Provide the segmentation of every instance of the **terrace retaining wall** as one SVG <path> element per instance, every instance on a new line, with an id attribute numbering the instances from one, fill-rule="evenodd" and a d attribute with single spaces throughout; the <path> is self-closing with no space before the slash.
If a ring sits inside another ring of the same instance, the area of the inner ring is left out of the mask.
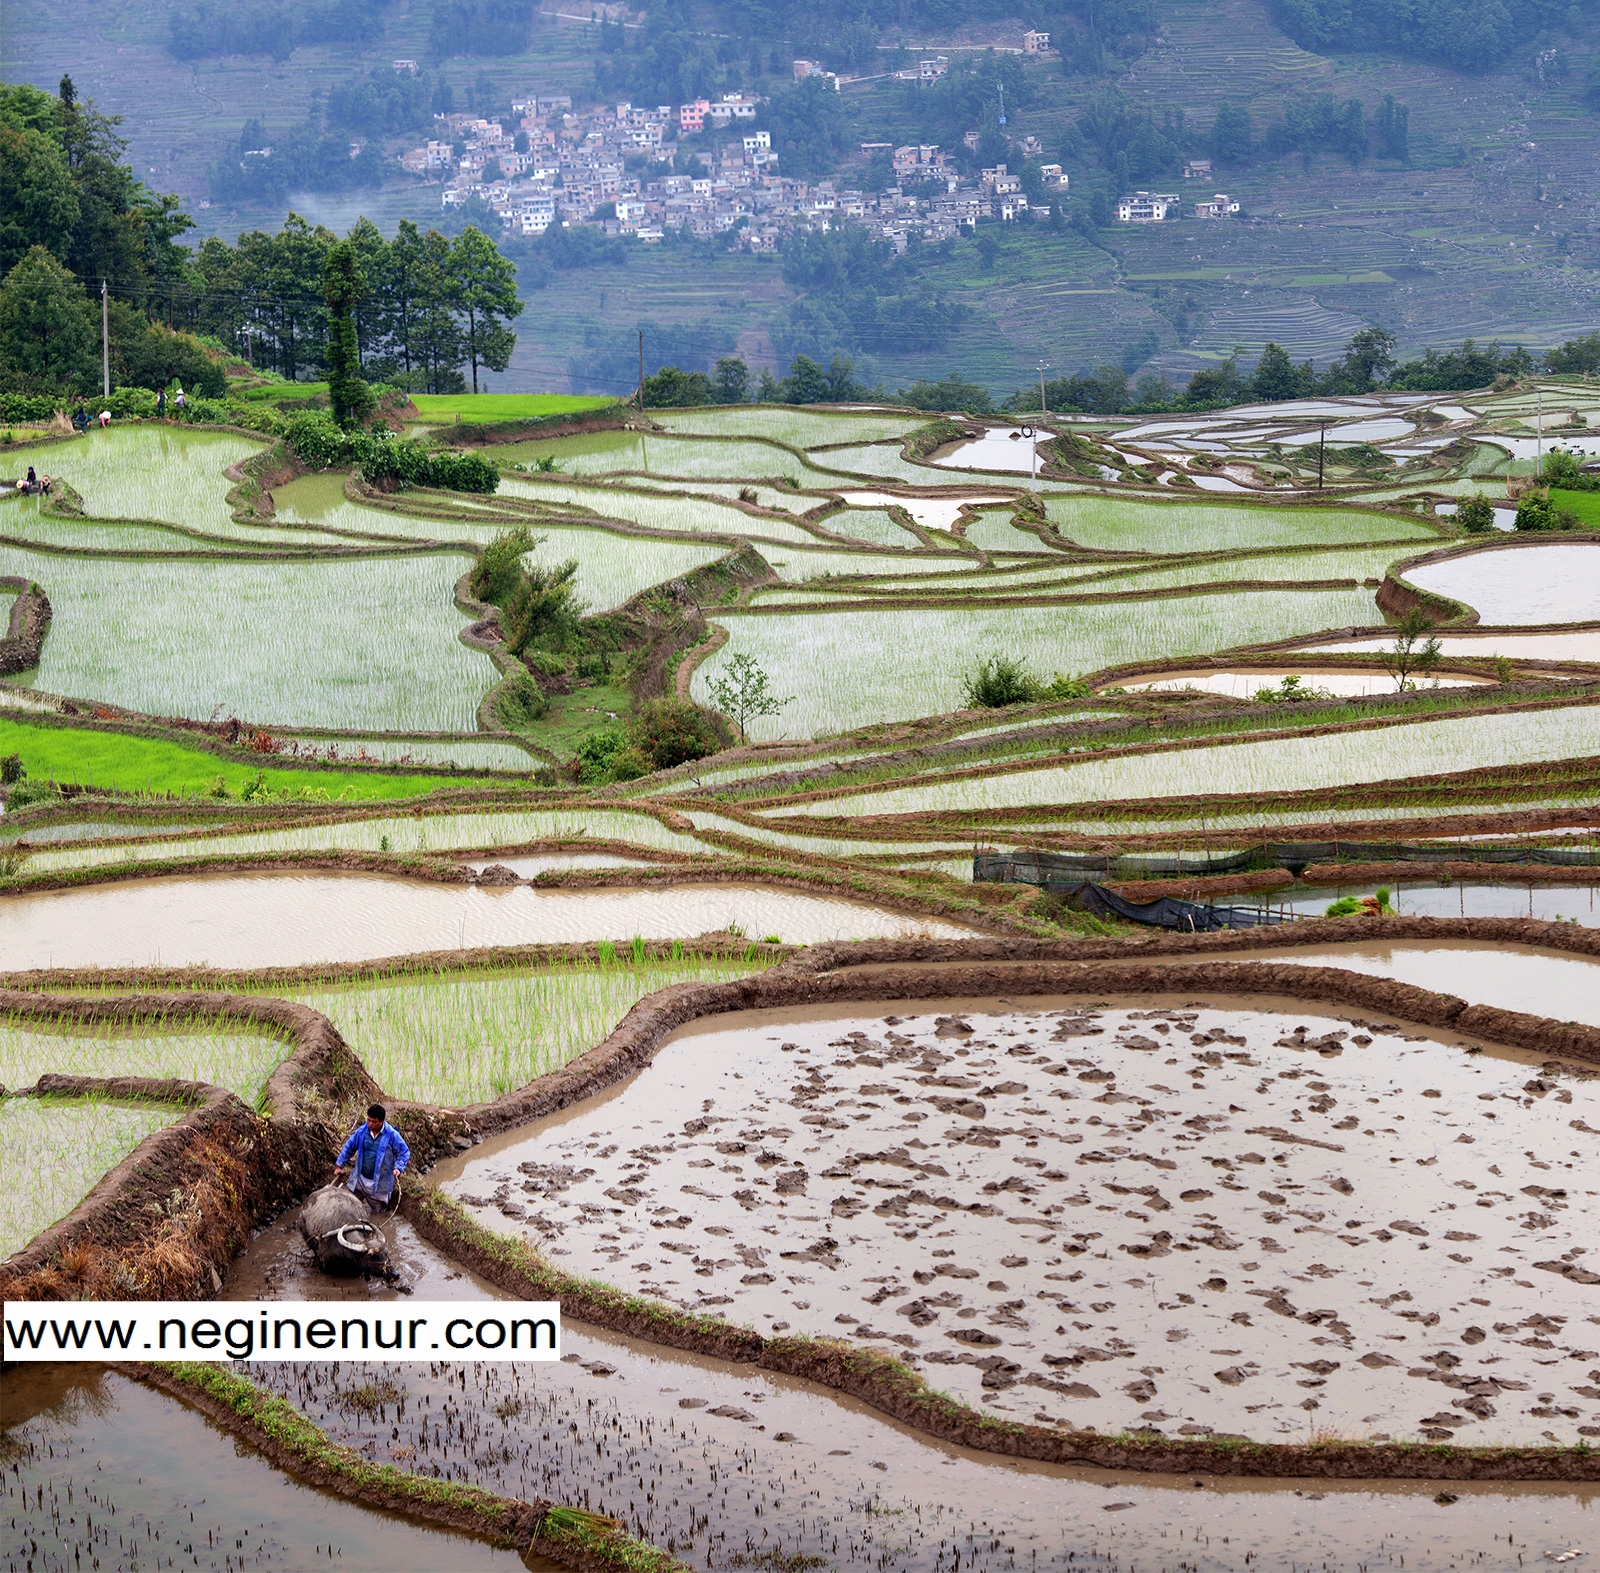
<path id="1" fill-rule="evenodd" d="M 6 634 L 0 641 L 0 673 L 11 674 L 31 669 L 38 665 L 45 635 L 52 621 L 52 608 L 47 596 L 36 583 L 24 577 L 4 576 L 0 578 L 0 587 L 17 591 L 10 613 Z"/>

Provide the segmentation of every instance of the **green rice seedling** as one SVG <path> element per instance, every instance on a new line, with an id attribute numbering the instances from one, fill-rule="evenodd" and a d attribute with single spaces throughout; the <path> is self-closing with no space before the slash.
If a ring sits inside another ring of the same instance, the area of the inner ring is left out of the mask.
<path id="1" fill-rule="evenodd" d="M 516 744 L 480 736 L 472 737 L 421 738 L 280 732 L 273 734 L 280 747 L 299 748 L 302 755 L 338 760 L 369 760 L 410 763 L 422 769 L 455 766 L 465 770 L 491 770 L 529 772 L 542 763 Z"/>
<path id="2" fill-rule="evenodd" d="M 965 539 L 971 544 L 988 551 L 1041 553 L 1050 549 L 1039 535 L 1018 527 L 1011 512 L 991 509 L 983 512 L 968 524 L 964 532 Z"/>
<path id="3" fill-rule="evenodd" d="M 1333 627 L 1369 623 L 1375 614 L 1370 590 L 1301 591 L 1245 591 L 1140 602 L 1044 607 L 986 607 L 722 616 L 730 639 L 695 672 L 691 693 L 703 703 L 712 682 L 736 655 L 748 654 L 764 668 L 781 691 L 799 696 L 781 717 L 755 724 L 755 739 L 814 736 L 954 709 L 961 705 L 961 675 L 981 656 L 1003 650 L 1032 671 L 1090 673 L 1124 662 L 1211 652 Z"/>
<path id="4" fill-rule="evenodd" d="M 1266 581 L 1285 582 L 1345 579 L 1381 579 L 1394 562 L 1417 553 L 1414 543 L 1379 547 L 1364 547 L 1288 553 L 1260 552 L 1245 556 L 1195 561 L 1167 567 L 1128 567 L 1107 572 L 1104 568 L 1076 582 L 1073 588 L 1087 592 L 1132 592 L 1236 581 Z M 1015 593 L 1026 593 L 1025 587 L 1018 585 Z"/>
<path id="5" fill-rule="evenodd" d="M 51 692 L 101 700 L 148 713 L 205 719 L 220 709 L 259 724 L 384 730 L 471 731 L 479 698 L 498 678 L 489 657 L 460 643 L 462 615 L 453 604 L 454 586 L 466 563 L 458 554 L 309 562 L 217 563 L 76 559 L 66 573 L 59 558 L 3 546 L 0 571 L 47 583 L 55 615 L 37 670 L 36 685 Z"/>
<path id="6" fill-rule="evenodd" d="M 653 418 L 674 433 L 761 437 L 804 449 L 818 444 L 874 442 L 886 438 L 903 438 L 929 419 L 924 415 L 899 413 L 849 412 L 830 413 L 790 408 L 734 407 L 662 413 Z"/>
<path id="7" fill-rule="evenodd" d="M 288 1040 L 252 1024 L 200 1021 L 187 1026 L 162 1022 L 107 1023 L 81 1028 L 10 1019 L 0 1020 L 0 1088 L 29 1086 L 46 1072 L 96 1077 L 133 1076 L 195 1080 L 223 1087 L 254 1105 L 272 1072 L 293 1049 Z"/>
<path id="8" fill-rule="evenodd" d="M 893 520 L 886 509 L 849 508 L 822 521 L 820 527 L 842 536 L 876 545 L 909 549 L 921 548 L 922 542 L 918 536 Z"/>
<path id="9" fill-rule="evenodd" d="M 989 777 L 944 781 L 800 805 L 797 812 L 831 817 L 1018 807 L 1079 802 L 1307 790 L 1477 769 L 1520 762 L 1554 761 L 1593 754 L 1597 708 L 1587 704 L 1539 711 L 1433 719 L 1332 734 L 1220 743 L 1205 747 L 1082 761 Z"/>
<path id="10" fill-rule="evenodd" d="M 852 579 L 880 576 L 941 576 L 970 569 L 974 559 L 970 556 L 954 552 L 944 555 L 925 553 L 916 556 L 848 550 L 818 542 L 808 547 L 779 547 L 763 548 L 762 554 L 782 580 L 792 583 L 807 583 L 828 576 Z"/>
<path id="11" fill-rule="evenodd" d="M 93 517 L 155 520 L 205 529 L 228 516 L 227 495 L 234 484 L 222 471 L 261 450 L 265 443 L 232 435 L 181 428 L 148 425 L 111 427 L 71 442 L 8 453 L 8 462 L 21 474 L 30 463 L 43 473 L 66 480 L 83 498 L 85 514 Z"/>
<path id="12" fill-rule="evenodd" d="M 1059 533 L 1081 546 L 1098 549 L 1178 552 L 1309 544 L 1352 545 L 1365 540 L 1433 539 L 1436 533 L 1426 525 L 1398 519 L 1379 513 L 1354 510 L 1193 502 L 1158 502 L 1089 495 L 1072 496 L 1046 495 L 1046 514 Z"/>
<path id="13" fill-rule="evenodd" d="M 943 469 L 938 466 L 913 462 L 901 458 L 898 447 L 884 445 L 830 450 L 813 456 L 816 464 L 854 475 L 906 482 L 914 486 L 992 484 L 1016 487 L 1027 482 L 1027 474 Z"/>
<path id="14" fill-rule="evenodd" d="M 523 846 L 543 841 L 583 839 L 619 841 L 643 851 L 653 849 L 703 853 L 713 850 L 685 833 L 669 829 L 650 815 L 622 810 L 582 809 L 418 815 L 362 819 L 273 830 L 204 833 L 108 847 L 66 847 L 39 851 L 30 867 L 41 870 L 205 856 L 328 851 L 460 852 L 478 848 Z"/>
<path id="15" fill-rule="evenodd" d="M 717 560 L 733 548 L 734 544 L 665 541 L 618 534 L 604 530 L 539 525 L 534 534 L 545 539 L 525 559 L 529 564 L 549 568 L 573 559 L 579 564 L 575 587 L 580 598 L 596 611 L 616 608 L 646 589 L 684 575 Z"/>
<path id="16" fill-rule="evenodd" d="M 735 498 L 752 502 L 763 508 L 801 514 L 826 501 L 826 497 L 811 493 L 797 493 L 756 482 L 746 482 L 737 480 L 721 481 L 699 477 L 678 479 L 634 474 L 621 483 L 631 490 L 688 491 L 695 494 L 727 500 Z"/>
<path id="17" fill-rule="evenodd" d="M 757 518 L 716 498 L 675 496 L 628 490 L 620 486 L 599 487 L 508 478 L 502 484 L 502 493 L 550 504 L 573 504 L 593 511 L 598 517 L 620 519 L 653 529 L 753 537 L 806 544 L 816 541 L 810 532 L 781 520 Z"/>
<path id="18" fill-rule="evenodd" d="M 759 957 L 727 962 L 683 960 L 680 943 L 671 962 L 650 961 L 644 941 L 636 937 L 624 958 L 613 941 L 599 944 L 599 962 L 511 973 L 395 982 L 297 993 L 294 998 L 329 1017 L 381 1086 L 393 1096 L 458 1106 L 497 1097 L 561 1066 L 605 1038 L 640 998 L 674 982 L 728 982 L 761 968 Z"/>
<path id="19" fill-rule="evenodd" d="M 99 1098 L 42 1098 L 7 1096 L 0 1101 L 0 1260 L 20 1249 L 43 1230 L 70 1212 L 106 1173 L 131 1153 L 143 1139 L 183 1117 L 179 1105 L 121 1103 Z"/>

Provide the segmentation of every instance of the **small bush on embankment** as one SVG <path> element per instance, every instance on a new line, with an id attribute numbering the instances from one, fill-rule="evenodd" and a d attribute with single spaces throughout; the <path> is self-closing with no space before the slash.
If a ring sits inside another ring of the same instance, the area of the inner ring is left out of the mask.
<path id="1" fill-rule="evenodd" d="M 306 468 L 318 470 L 346 463 L 355 463 L 368 483 L 384 490 L 430 487 L 482 494 L 494 493 L 500 484 L 498 468 L 477 454 L 457 454 L 429 449 L 414 440 L 394 438 L 385 431 L 346 433 L 325 412 L 309 411 L 293 416 L 286 425 L 289 445 Z"/>

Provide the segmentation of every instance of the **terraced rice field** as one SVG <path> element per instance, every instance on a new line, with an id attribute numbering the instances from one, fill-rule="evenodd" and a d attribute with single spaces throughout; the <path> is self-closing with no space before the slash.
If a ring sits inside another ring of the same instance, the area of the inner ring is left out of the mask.
<path id="1" fill-rule="evenodd" d="M 0 1098 L 0 1160 L 8 1177 L 0 1192 L 0 1253 L 11 1254 L 78 1205 L 107 1171 L 115 1167 L 148 1136 L 175 1122 L 183 1112 L 178 1106 L 161 1104 L 125 1104 L 97 1098 L 41 1098 L 10 1095 Z"/>
<path id="2" fill-rule="evenodd" d="M 0 1087 L 15 1089 L 30 1086 L 46 1072 L 97 1078 L 129 1076 L 191 1080 L 221 1086 L 252 1105 L 261 1096 L 268 1077 L 291 1050 L 287 1041 L 243 1024 L 233 1031 L 223 1025 L 175 1031 L 161 1026 L 105 1026 L 77 1031 L 56 1030 L 14 1020 L 0 1024 Z"/>
<path id="3" fill-rule="evenodd" d="M 641 966 L 617 962 L 569 969 L 524 972 L 498 977 L 404 982 L 296 994 L 298 1001 L 328 1016 L 382 1086 L 398 1097 L 451 1106 L 489 1101 L 562 1066 L 606 1037 L 640 997 L 679 982 L 720 982 L 748 975 L 752 965 L 692 963 Z"/>
<path id="4" fill-rule="evenodd" d="M 1594 747 L 1596 713 L 1587 705 L 1538 712 L 1478 716 L 1309 737 L 1284 737 L 1098 760 L 963 781 L 945 781 L 805 805 L 799 810 L 807 814 L 869 816 L 941 809 L 958 810 L 1154 798 L 1182 794 L 1271 793 L 1463 771 L 1497 765 L 1509 759 L 1548 760 L 1568 758 Z"/>
<path id="5" fill-rule="evenodd" d="M 169 563 L 88 558 L 74 561 L 66 572 L 59 557 L 0 547 L 0 571 L 48 584 L 55 617 L 33 683 L 48 692 L 113 704 L 156 715 L 206 719 L 219 710 L 268 725 L 462 731 L 474 728 L 476 703 L 497 678 L 491 661 L 456 638 L 465 621 L 452 604 L 452 588 L 467 564 L 457 554 L 287 563 Z M 382 608 L 381 617 L 356 618 L 352 607 Z M 294 637 L 279 641 L 269 631 L 290 622 Z"/>
<path id="6" fill-rule="evenodd" d="M 1600 790 L 1592 547 L 1578 538 L 1449 556 L 1408 576 L 1481 614 L 1439 633 L 1443 657 L 1503 660 L 1398 682 L 1376 583 L 1403 561 L 1460 540 L 1446 506 L 1511 451 L 1491 427 L 1528 418 L 1526 394 L 1312 402 L 1141 422 L 1073 423 L 1094 461 L 1030 487 L 1028 446 L 1002 421 L 934 463 L 902 457 L 924 418 L 898 410 L 746 408 L 658 412 L 657 427 L 485 448 L 505 474 L 496 495 L 362 493 L 339 471 L 290 481 L 241 524 L 222 471 L 264 446 L 233 435 L 132 427 L 29 450 L 84 495 L 87 518 L 5 497 L 0 572 L 39 586 L 52 608 L 36 667 L 3 680 L 0 760 L 18 754 L 0 847 L 0 963 L 102 1015 L 84 1027 L 0 1023 L 0 1260 L 68 1212 L 179 1107 L 15 1095 L 44 1072 L 207 1079 L 255 1107 L 289 1040 L 231 1017 L 201 1026 L 179 989 L 223 990 L 320 1013 L 434 1164 L 424 1179 L 461 1204 L 430 1236 L 385 1218 L 396 1282 L 326 1279 L 304 1254 L 292 1207 L 239 1258 L 213 1251 L 228 1297 L 495 1299 L 450 1253 L 474 1238 L 510 1271 L 532 1249 L 539 1295 L 566 1273 L 639 1317 L 630 1343 L 567 1325 L 562 1366 L 258 1366 L 251 1377 L 395 1480 L 414 1474 L 592 1508 L 695 1567 L 989 1573 L 1027 1567 L 1291 1565 L 1449 1567 L 1562 1558 L 1593 1490 L 1587 1141 L 1600 1126 L 1580 1034 L 1597 1029 L 1592 872 L 1382 875 L 1401 913 L 1551 919 L 1545 930 L 1418 929 L 1392 941 L 1376 917 L 1317 931 L 1335 894 L 1370 895 L 1362 863 L 1287 881 L 1268 835 L 1550 858 L 1591 852 Z M 1141 983 L 1129 997 L 954 995 L 953 962 L 997 991 L 1022 941 L 1161 939 L 1024 885 L 976 880 L 974 852 L 1066 851 L 1089 879 L 1198 874 L 1214 854 L 1261 853 L 1270 885 L 1234 898 L 1301 914 L 1305 944 L 1228 951 L 1227 961 L 1293 962 L 1545 1019 L 1505 1042 L 1295 998 Z M 183 1550 L 177 1491 L 147 1500 L 169 1401 L 140 1389 L 146 1439 L 127 1483 L 126 1395 L 78 1415 L 4 1374 L 8 1435 L 21 1436 L 0 1508 L 53 1567 L 85 1549 L 42 1504 L 92 1443 L 101 1481 Z M 573 562 L 585 615 L 544 632 L 527 664 L 463 644 L 457 584 L 512 523 L 540 537 L 535 564 Z M 1341 1446 L 1457 1470 L 1465 1443 L 1526 1449 L 1528 1483 L 1293 1481 L 1222 1487 L 1239 1442 Z M 139 1285 L 191 1258 L 185 1180 L 49 1271 Z M 226 1510 L 228 1564 L 367 1566 L 308 1494 L 319 1544 L 262 1509 Z M 828 1386 L 846 1368 L 931 1387 L 968 1448 L 889 1424 Z M 652 1342 L 662 1320 L 720 1342 L 719 1321 L 780 1340 L 811 1383 Z M 1028 1451 L 1186 1447 L 1170 1476 L 993 1456 L 986 1420 L 1015 1423 Z M 702 753 L 704 719 L 644 704 L 745 682 L 747 743 Z M 1177 495 L 1126 468 L 1210 452 L 1227 462 L 1228 497 Z M 1300 449 L 1327 420 L 1330 461 L 1358 440 L 1412 462 L 1403 471 L 1333 462 L 1320 498 Z M 282 1119 L 356 1120 L 362 1103 L 315 1068 Z M 414 1105 L 467 1110 L 489 1139 L 429 1135 Z M 468 1565 L 417 1529 L 384 1565 Z M 481 702 L 509 673 L 527 679 L 517 708 Z M 608 1039 L 631 1057 L 581 1081 Z M 856 1352 L 806 1366 L 819 1338 Z"/>
<path id="7" fill-rule="evenodd" d="M 735 655 L 746 654 L 770 671 L 780 692 L 797 694 L 796 704 L 752 730 L 755 737 L 814 736 L 960 706 L 962 677 L 976 659 L 995 652 L 1009 654 L 1042 677 L 1095 671 L 1115 663 L 1219 650 L 1372 620 L 1372 592 L 1342 589 L 1286 596 L 1264 591 L 1085 607 L 954 611 L 865 611 L 728 618 L 729 642 L 696 671 L 693 690 L 697 698 Z"/>

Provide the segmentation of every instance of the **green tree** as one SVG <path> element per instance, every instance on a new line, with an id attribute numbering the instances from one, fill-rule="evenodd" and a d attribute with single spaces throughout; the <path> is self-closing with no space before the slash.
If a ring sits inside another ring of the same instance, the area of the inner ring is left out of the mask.
<path id="1" fill-rule="evenodd" d="M 1398 160 L 1403 163 L 1409 161 L 1409 107 L 1396 103 L 1392 94 L 1386 94 L 1374 117 L 1374 128 L 1377 136 L 1379 156 Z"/>
<path id="2" fill-rule="evenodd" d="M 517 339 L 506 323 L 520 314 L 524 306 L 516 291 L 516 268 L 479 229 L 471 225 L 462 232 L 450 250 L 447 274 L 449 301 L 460 324 L 464 356 L 471 364 L 473 393 L 479 392 L 479 366 L 504 372 Z"/>
<path id="3" fill-rule="evenodd" d="M 717 404 L 740 404 L 746 401 L 750 383 L 750 369 L 744 360 L 737 356 L 725 356 L 717 359 L 714 366 L 713 399 Z"/>
<path id="4" fill-rule="evenodd" d="M 1546 354 L 1546 367 L 1553 372 L 1590 375 L 1600 372 L 1600 332 L 1593 333 L 1566 341 Z M 1600 55 L 1595 63 L 1600 69 Z"/>
<path id="5" fill-rule="evenodd" d="M 79 283 L 44 246 L 35 246 L 11 269 L 0 286 L 0 375 L 11 388 L 42 393 L 58 393 L 93 387 L 98 367 L 98 326 Z"/>
<path id="6" fill-rule="evenodd" d="M 1367 393 L 1394 365 L 1397 339 L 1389 330 L 1374 326 L 1357 331 L 1346 344 L 1344 356 L 1332 366 L 1323 381 L 1322 391 L 1330 393 Z"/>
<path id="7" fill-rule="evenodd" d="M 1433 619 L 1422 608 L 1414 608 L 1404 614 L 1397 627 L 1393 649 L 1381 653 L 1380 660 L 1400 691 L 1416 687 L 1412 676 L 1430 674 L 1442 658 L 1439 642 L 1431 633 Z"/>
<path id="8" fill-rule="evenodd" d="M 1027 702 L 1040 696 L 1038 689 L 1019 662 L 1007 656 L 996 655 L 980 659 L 962 679 L 963 699 L 968 708 L 1000 708 Z"/>
<path id="9" fill-rule="evenodd" d="M 64 259 L 79 216 L 79 200 L 63 153 L 49 135 L 0 119 L 0 270 L 9 271 L 32 247 L 43 246 Z M 7 107 L 0 100 L 0 115 Z"/>
<path id="10" fill-rule="evenodd" d="M 778 715 L 793 700 L 793 696 L 779 699 L 772 691 L 768 674 L 750 655 L 740 653 L 728 662 L 721 675 L 709 681 L 708 690 L 717 708 L 736 723 L 741 741 L 748 742 L 747 723 L 752 720 Z"/>
<path id="11" fill-rule="evenodd" d="M 703 405 L 713 401 L 711 382 L 703 372 L 685 372 L 676 366 L 663 366 L 653 375 L 645 378 L 643 386 L 643 402 L 646 407 L 675 408 Z"/>
<path id="12" fill-rule="evenodd" d="M 1554 448 L 1544 457 L 1543 476 L 1548 484 L 1561 488 L 1576 489 L 1581 479 L 1581 468 L 1578 456 L 1564 449 Z"/>
<path id="13" fill-rule="evenodd" d="M 920 377 L 910 388 L 902 388 L 895 394 L 895 402 L 903 406 L 930 411 L 961 411 L 975 414 L 990 413 L 994 408 L 992 398 L 985 388 L 963 379 L 953 371 L 937 383 Z M 1036 387 L 1019 390 L 1017 408 L 1037 409 L 1038 399 Z"/>
<path id="14" fill-rule="evenodd" d="M 329 315 L 327 361 L 330 405 L 334 420 L 346 431 L 362 424 L 372 411 L 374 403 L 370 388 L 360 375 L 360 354 L 354 307 L 367 295 L 367 282 L 355 247 L 348 239 L 329 248 L 323 265 L 323 292 Z"/>
<path id="15" fill-rule="evenodd" d="M 1494 525 L 1494 509 L 1488 498 L 1483 493 L 1479 492 L 1462 501 L 1458 506 L 1455 516 L 1456 522 L 1468 533 L 1479 534 L 1488 532 Z"/>
<path id="16" fill-rule="evenodd" d="M 1278 402 L 1300 398 L 1310 393 L 1315 386 L 1315 377 L 1309 362 L 1296 368 L 1285 349 L 1270 340 L 1263 351 L 1251 381 L 1250 390 L 1252 398 L 1259 402 Z"/>
<path id="17" fill-rule="evenodd" d="M 804 355 L 797 355 L 791 363 L 788 376 L 781 383 L 781 396 L 784 402 L 796 404 L 811 404 L 828 402 L 832 395 L 827 373 L 813 360 Z"/>
<path id="18" fill-rule="evenodd" d="M 692 703 L 668 697 L 659 697 L 649 701 L 638 710 L 629 728 L 631 745 L 646 759 L 653 770 L 664 770 L 717 752 L 729 745 L 731 736 L 723 717 Z"/>
<path id="19" fill-rule="evenodd" d="M 1254 153 L 1254 134 L 1250 114 L 1243 104 L 1225 99 L 1219 104 L 1212 128 L 1210 142 L 1212 156 L 1215 162 L 1226 167 L 1246 165 L 1251 161 Z"/>
<path id="20" fill-rule="evenodd" d="M 1520 532 L 1545 531 L 1555 528 L 1557 523 L 1556 512 L 1546 497 L 1536 492 L 1528 492 L 1523 495 L 1518 504 L 1514 520 L 1514 529 Z"/>

